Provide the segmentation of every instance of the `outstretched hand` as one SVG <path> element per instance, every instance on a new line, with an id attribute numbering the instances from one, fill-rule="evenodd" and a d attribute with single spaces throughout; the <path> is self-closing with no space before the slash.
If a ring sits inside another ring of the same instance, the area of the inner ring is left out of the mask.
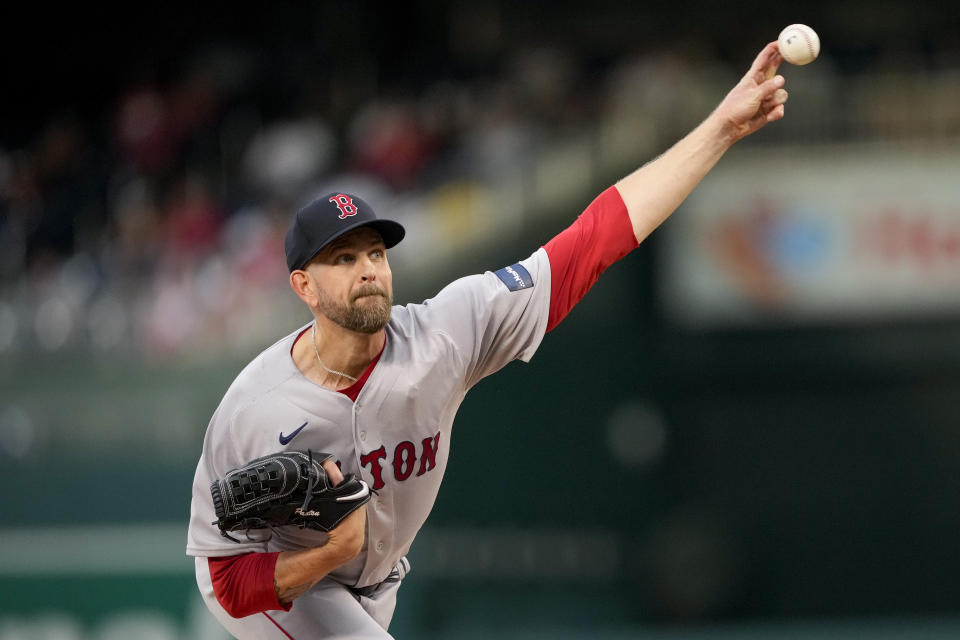
<path id="1" fill-rule="evenodd" d="M 785 82 L 784 77 L 776 73 L 783 60 L 775 41 L 766 45 L 757 56 L 749 70 L 718 106 L 713 115 L 722 119 L 725 127 L 729 129 L 734 139 L 738 140 L 758 130 L 768 123 L 781 119 L 784 115 L 785 103 L 788 96 L 787 92 L 782 88 Z"/>

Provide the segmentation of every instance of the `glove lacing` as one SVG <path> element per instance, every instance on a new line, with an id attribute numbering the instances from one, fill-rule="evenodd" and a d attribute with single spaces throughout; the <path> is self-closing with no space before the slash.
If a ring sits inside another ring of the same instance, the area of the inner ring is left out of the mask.
<path id="1" fill-rule="evenodd" d="M 301 512 L 305 512 L 309 510 L 309 505 L 317 480 L 319 474 L 315 471 L 313 466 L 312 451 L 308 447 L 308 463 L 307 468 L 308 484 L 306 489 L 306 493 L 304 501 L 301 507 Z"/>

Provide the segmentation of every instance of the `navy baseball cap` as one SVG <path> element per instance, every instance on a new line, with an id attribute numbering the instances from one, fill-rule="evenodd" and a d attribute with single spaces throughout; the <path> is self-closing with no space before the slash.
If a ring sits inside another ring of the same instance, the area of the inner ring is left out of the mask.
<path id="1" fill-rule="evenodd" d="M 404 227 L 395 221 L 377 218 L 373 208 L 360 198 L 352 194 L 335 192 L 317 198 L 298 211 L 285 237 L 285 250 L 287 265 L 290 271 L 301 269 L 320 251 L 331 242 L 347 232 L 360 227 L 370 227 L 379 232 L 387 248 L 391 248 L 400 242 L 406 233 Z"/>

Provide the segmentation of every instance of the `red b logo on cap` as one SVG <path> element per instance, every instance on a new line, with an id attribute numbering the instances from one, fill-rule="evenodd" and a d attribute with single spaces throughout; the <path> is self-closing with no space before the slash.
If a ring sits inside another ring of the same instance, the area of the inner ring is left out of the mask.
<path id="1" fill-rule="evenodd" d="M 358 212 L 357 207 L 355 206 L 351 197 L 344 194 L 338 194 L 328 199 L 329 201 L 334 203 L 340 211 L 339 219 L 343 219 L 357 214 Z"/>

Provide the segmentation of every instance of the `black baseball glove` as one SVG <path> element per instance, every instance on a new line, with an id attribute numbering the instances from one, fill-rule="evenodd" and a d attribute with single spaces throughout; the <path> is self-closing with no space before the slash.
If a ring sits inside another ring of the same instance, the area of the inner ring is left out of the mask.
<path id="1" fill-rule="evenodd" d="M 227 538 L 239 542 L 230 532 L 290 525 L 296 525 L 328 532 L 337 526 L 343 519 L 370 499 L 370 490 L 367 484 L 352 474 L 346 475 L 341 483 L 334 488 L 321 464 L 333 456 L 326 453 L 318 453 L 316 457 L 309 450 L 280 452 L 253 460 L 245 465 L 227 472 L 225 476 L 212 482 L 210 487 L 217 520 L 213 522 Z"/>

